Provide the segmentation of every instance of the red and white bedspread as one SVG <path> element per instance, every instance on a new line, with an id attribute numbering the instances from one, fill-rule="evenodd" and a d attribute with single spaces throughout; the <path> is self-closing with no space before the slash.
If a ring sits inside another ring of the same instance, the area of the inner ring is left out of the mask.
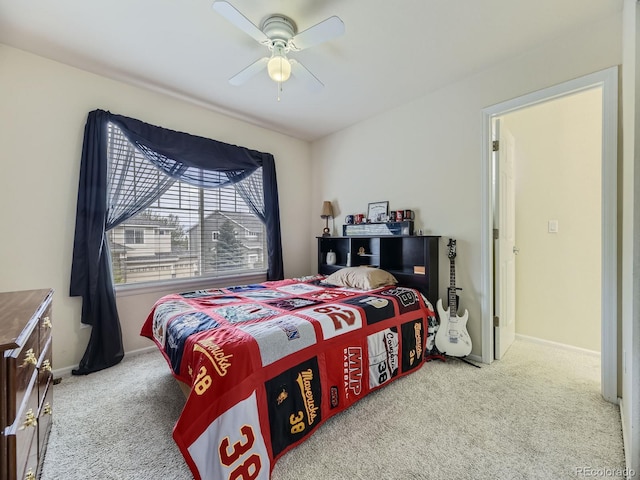
<path id="1" fill-rule="evenodd" d="M 181 416 L 174 427 L 173 436 L 196 479 L 269 479 L 276 459 L 305 439 L 326 420 L 376 389 L 419 368 L 423 363 L 428 318 L 435 316 L 432 306 L 417 290 L 395 286 L 366 291 L 335 287 L 321 283 L 322 276 L 219 289 L 205 290 L 165 296 L 156 303 L 143 326 L 141 334 L 154 340 L 164 355 L 175 377 L 192 387 Z"/>

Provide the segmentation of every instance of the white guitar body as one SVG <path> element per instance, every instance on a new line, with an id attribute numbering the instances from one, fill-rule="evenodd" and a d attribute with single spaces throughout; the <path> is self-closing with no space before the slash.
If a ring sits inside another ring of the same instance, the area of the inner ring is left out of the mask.
<path id="1" fill-rule="evenodd" d="M 440 318 L 440 325 L 436 333 L 435 340 L 436 348 L 443 354 L 455 357 L 464 357 L 470 354 L 472 347 L 471 339 L 466 329 L 466 325 L 468 318 L 468 311 L 465 309 L 463 317 L 459 317 L 457 311 L 458 298 L 456 292 L 455 272 L 456 240 L 450 239 L 448 245 L 449 249 L 448 253 L 448 257 L 450 261 L 450 286 L 448 289 L 448 294 L 449 304 L 447 310 L 443 309 L 442 299 L 438 299 L 436 307 Z"/>
<path id="2" fill-rule="evenodd" d="M 435 337 L 435 343 L 438 350 L 444 354 L 456 357 L 464 357 L 470 354 L 472 349 L 472 343 L 469 335 L 466 329 L 466 325 L 468 318 L 468 311 L 465 309 L 463 317 L 456 316 L 451 318 L 449 308 L 445 310 L 442 304 L 442 299 L 439 299 L 436 306 L 440 320 L 440 325 Z"/>

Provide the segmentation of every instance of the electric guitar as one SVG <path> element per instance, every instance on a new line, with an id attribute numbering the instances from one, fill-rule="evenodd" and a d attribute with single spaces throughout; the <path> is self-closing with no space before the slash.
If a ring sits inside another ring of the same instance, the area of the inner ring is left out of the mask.
<path id="1" fill-rule="evenodd" d="M 457 357 L 464 357 L 470 354 L 472 347 L 471 339 L 466 329 L 466 325 L 468 317 L 468 311 L 465 309 L 463 317 L 459 317 L 457 311 L 457 298 L 455 282 L 455 272 L 456 240 L 450 239 L 448 245 L 449 249 L 448 253 L 448 257 L 450 261 L 450 284 L 448 291 L 449 308 L 444 310 L 441 298 L 437 302 L 437 308 L 440 319 L 440 326 L 436 333 L 435 342 L 437 349 L 441 352 L 446 355 Z"/>

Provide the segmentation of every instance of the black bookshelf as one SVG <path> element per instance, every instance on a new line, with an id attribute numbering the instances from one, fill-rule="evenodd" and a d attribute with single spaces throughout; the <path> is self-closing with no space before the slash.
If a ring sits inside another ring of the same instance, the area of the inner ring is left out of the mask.
<path id="1" fill-rule="evenodd" d="M 318 237 L 318 273 L 328 275 L 346 266 L 350 257 L 350 266 L 359 266 L 363 265 L 379 267 L 393 274 L 401 285 L 418 289 L 434 304 L 439 297 L 438 288 L 438 268 L 439 258 L 438 249 L 440 236 L 396 235 L 365 236 L 349 235 L 350 236 Z M 327 254 L 330 250 L 336 253 L 336 262 L 332 266 L 326 263 Z"/>

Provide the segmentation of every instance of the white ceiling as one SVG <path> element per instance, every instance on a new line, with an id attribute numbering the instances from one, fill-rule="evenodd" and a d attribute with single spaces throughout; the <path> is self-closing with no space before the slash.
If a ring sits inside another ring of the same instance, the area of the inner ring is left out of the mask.
<path id="1" fill-rule="evenodd" d="M 566 33 L 621 11 L 624 0 L 228 0 L 257 26 L 270 14 L 279 13 L 293 18 L 300 32 L 335 14 L 345 22 L 346 33 L 336 39 L 290 55 L 300 61 L 325 84 L 320 92 L 310 93 L 295 77 L 283 84 L 281 100 L 277 101 L 277 84 L 270 80 L 265 70 L 238 88 L 229 84 L 229 78 L 268 52 L 265 48 L 213 10 L 211 0 L 0 0 L 0 42 L 105 76 L 153 88 L 196 101 L 208 107 L 305 140 L 313 140 L 410 101 Z"/>

